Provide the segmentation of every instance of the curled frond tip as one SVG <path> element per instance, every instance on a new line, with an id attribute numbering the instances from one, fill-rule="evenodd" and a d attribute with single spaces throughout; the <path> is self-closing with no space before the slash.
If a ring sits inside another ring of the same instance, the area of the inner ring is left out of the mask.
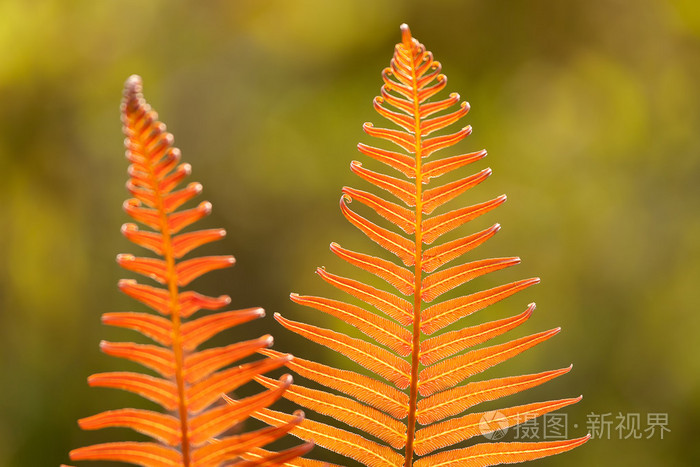
<path id="1" fill-rule="evenodd" d="M 400 27 L 402 35 L 402 43 L 405 48 L 409 49 L 411 48 L 413 39 L 411 33 L 409 26 L 405 23 L 401 23 Z"/>
<path id="2" fill-rule="evenodd" d="M 137 94 L 142 92 L 142 79 L 139 75 L 133 74 L 126 80 L 125 85 L 125 94 L 130 95 Z"/>

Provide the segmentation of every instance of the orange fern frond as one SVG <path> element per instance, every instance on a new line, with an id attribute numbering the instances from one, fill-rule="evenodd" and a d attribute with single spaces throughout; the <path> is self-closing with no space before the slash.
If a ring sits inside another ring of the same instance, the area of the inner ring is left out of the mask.
<path id="1" fill-rule="evenodd" d="M 279 453 L 261 451 L 261 447 L 279 438 L 301 422 L 303 414 L 296 414 L 279 426 L 242 434 L 226 435 L 227 431 L 276 401 L 292 384 L 291 376 L 285 374 L 280 381 L 264 381 L 269 390 L 241 400 L 225 398 L 227 403 L 216 404 L 224 393 L 232 391 L 267 372 L 290 362 L 292 356 L 283 354 L 244 364 L 235 363 L 270 346 L 273 341 L 270 335 L 221 347 L 198 350 L 200 345 L 220 332 L 264 315 L 262 308 L 220 312 L 188 320 L 199 310 L 218 310 L 231 303 L 228 296 L 211 297 L 180 289 L 205 273 L 234 265 L 233 256 L 212 256 L 180 259 L 197 247 L 221 239 L 226 233 L 221 228 L 178 233 L 212 211 L 207 201 L 191 209 L 177 210 L 202 191 L 201 185 L 193 182 L 178 190 L 178 186 L 191 172 L 190 164 L 180 163 L 180 151 L 173 146 L 173 137 L 143 98 L 141 79 L 134 75 L 127 80 L 121 110 L 130 178 L 126 185 L 133 197 L 124 203 L 125 210 L 135 220 L 154 230 L 142 231 L 133 223 L 124 224 L 121 232 L 134 243 L 155 252 L 159 258 L 118 255 L 117 262 L 124 268 L 150 278 L 162 286 L 141 284 L 134 280 L 122 280 L 119 284 L 121 291 L 155 310 L 157 314 L 134 312 L 105 313 L 104 324 L 135 330 L 152 339 L 156 344 L 115 343 L 103 341 L 100 346 L 105 354 L 131 360 L 153 371 L 154 375 L 132 372 L 97 373 L 88 379 L 90 386 L 117 388 L 135 393 L 162 406 L 168 413 L 137 409 L 110 410 L 78 421 L 85 431 L 113 427 L 127 427 L 153 438 L 155 442 L 114 442 L 75 449 L 69 454 L 72 460 L 110 460 L 151 467 L 243 465 L 284 465 L 310 450 L 309 442 Z"/>
<path id="2" fill-rule="evenodd" d="M 386 282 L 392 292 L 318 268 L 318 275 L 331 285 L 368 304 L 369 308 L 326 298 L 292 294 L 292 301 L 332 316 L 360 330 L 367 339 L 275 316 L 285 328 L 339 353 L 370 371 L 376 378 L 298 358 L 286 366 L 303 377 L 328 388 L 324 391 L 292 384 L 283 397 L 365 434 L 366 438 L 340 427 L 305 419 L 289 432 L 370 466 L 482 466 L 526 461 L 563 452 L 584 443 L 588 437 L 565 441 L 532 443 L 483 443 L 474 438 L 492 431 L 491 425 L 482 423 L 489 413 L 468 411 L 471 407 L 527 390 L 569 372 L 570 368 L 473 382 L 472 377 L 556 335 L 558 328 L 490 346 L 476 347 L 519 326 L 533 314 L 534 303 L 519 315 L 438 333 L 467 316 L 540 282 L 538 278 L 525 279 L 449 299 L 441 299 L 451 289 L 460 289 L 477 277 L 519 264 L 520 258 L 510 257 L 471 260 L 451 267 L 445 266 L 491 238 L 501 227 L 497 224 L 485 230 L 440 243 L 442 236 L 497 207 L 506 200 L 505 195 L 480 203 L 447 211 L 442 209 L 461 194 L 479 185 L 492 174 L 489 168 L 441 185 L 428 187 L 429 182 L 485 157 L 486 150 L 438 159 L 434 154 L 457 143 L 472 133 L 469 125 L 451 133 L 444 130 L 465 116 L 470 108 L 455 92 L 443 100 L 430 100 L 447 85 L 441 67 L 424 46 L 412 38 L 407 25 L 402 25 L 402 42 L 397 45 L 390 66 L 384 70 L 381 96 L 374 99 L 374 109 L 397 128 L 380 128 L 366 122 L 364 132 L 399 147 L 392 151 L 359 143 L 358 151 L 398 172 L 399 177 L 367 169 L 359 162 L 351 162 L 351 170 L 360 178 L 391 195 L 391 200 L 370 192 L 344 187 L 340 202 L 341 211 L 348 221 L 390 254 L 386 259 L 330 245 L 338 257 Z M 497 428 L 512 426 L 580 401 L 580 397 L 501 408 Z M 286 426 L 293 417 L 264 408 L 254 416 L 274 426 Z M 379 215 L 377 224 L 349 206 L 353 200 Z M 260 376 L 256 380 L 272 390 L 278 382 Z M 275 359 L 283 356 L 278 351 L 264 350 L 260 353 Z M 467 448 L 456 448 L 467 440 L 474 444 Z"/>

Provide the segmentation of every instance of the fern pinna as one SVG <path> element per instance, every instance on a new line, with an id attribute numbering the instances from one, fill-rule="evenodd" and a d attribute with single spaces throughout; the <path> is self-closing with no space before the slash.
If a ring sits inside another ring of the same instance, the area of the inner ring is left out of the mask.
<path id="1" fill-rule="evenodd" d="M 478 260 L 451 267 L 445 266 L 496 234 L 500 225 L 433 246 L 441 236 L 504 203 L 506 196 L 435 215 L 434 210 L 488 178 L 490 169 L 432 188 L 425 187 L 429 181 L 485 157 L 485 151 L 435 159 L 436 151 L 452 146 L 471 133 L 469 125 L 454 133 L 429 137 L 464 117 L 470 108 L 455 92 L 442 100 L 429 100 L 446 86 L 446 78 L 429 51 L 411 36 L 408 26 L 402 25 L 402 42 L 397 45 L 390 67 L 384 70 L 381 96 L 373 100 L 376 111 L 401 129 L 383 129 L 366 122 L 364 132 L 398 145 L 402 153 L 359 144 L 359 151 L 401 173 L 406 179 L 368 170 L 360 162 L 352 162 L 351 169 L 359 177 L 398 198 L 403 206 L 366 191 L 345 187 L 339 205 L 348 221 L 403 262 L 404 267 L 388 260 L 353 251 L 332 242 L 331 250 L 345 261 L 386 281 L 400 293 L 391 293 L 319 268 L 316 272 L 330 284 L 375 308 L 371 311 L 349 303 L 314 296 L 290 295 L 293 301 L 341 319 L 377 342 L 354 338 L 342 333 L 275 316 L 285 328 L 348 357 L 388 382 L 298 358 L 286 365 L 302 376 L 334 390 L 334 394 L 293 384 L 283 396 L 309 409 L 331 417 L 370 435 L 374 441 L 333 426 L 306 419 L 290 432 L 369 466 L 482 466 L 526 461 L 564 452 L 584 443 L 589 437 L 551 442 L 486 442 L 452 450 L 441 450 L 483 434 L 511 426 L 579 401 L 581 397 L 503 408 L 496 413 L 474 412 L 460 415 L 472 406 L 531 388 L 568 372 L 570 367 L 536 374 L 462 383 L 467 379 L 555 335 L 559 328 L 474 350 L 465 351 L 518 326 L 530 317 L 534 304 L 517 316 L 435 334 L 466 316 L 539 282 L 537 278 L 522 280 L 432 304 L 440 295 L 477 277 L 519 263 L 518 257 Z M 355 199 L 404 232 L 384 228 L 365 219 L 347 205 Z M 266 409 L 255 415 L 275 427 L 289 422 L 292 417 Z M 267 349 L 261 353 L 278 359 L 282 354 Z M 271 388 L 277 383 L 267 377 L 258 379 Z"/>
<path id="2" fill-rule="evenodd" d="M 133 223 L 124 224 L 121 232 L 132 242 L 156 253 L 160 258 L 119 255 L 117 261 L 125 269 L 145 275 L 163 286 L 155 287 L 130 280 L 119 281 L 120 290 L 159 313 L 108 312 L 101 318 L 105 324 L 136 330 L 160 345 L 102 341 L 101 348 L 106 354 L 134 361 L 154 371 L 158 376 L 132 372 L 112 372 L 92 375 L 89 379 L 90 386 L 117 388 L 133 392 L 162 406 L 168 413 L 136 409 L 111 410 L 79 420 L 80 427 L 89 430 L 110 427 L 127 427 L 153 438 L 156 442 L 114 442 L 79 448 L 69 453 L 72 460 L 113 460 L 150 467 L 244 465 L 279 465 L 308 451 L 312 446 L 308 443 L 277 453 L 263 451 L 261 447 L 281 437 L 302 419 L 301 413 L 291 416 L 288 424 L 214 439 L 246 419 L 251 413 L 276 401 L 292 382 L 289 374 L 269 384 L 271 389 L 241 400 L 222 399 L 222 393 L 232 391 L 263 373 L 290 362 L 291 356 L 281 355 L 235 366 L 230 365 L 272 344 L 270 335 L 221 347 L 198 350 L 199 346 L 219 332 L 265 315 L 261 308 L 218 312 L 190 319 L 199 310 L 217 310 L 231 303 L 229 296 L 210 297 L 181 289 L 204 273 L 233 265 L 233 256 L 211 256 L 180 259 L 196 248 L 225 236 L 223 228 L 178 233 L 211 212 L 211 203 L 203 202 L 191 209 L 177 210 L 185 203 L 200 193 L 203 187 L 198 183 L 190 183 L 183 188 L 175 189 L 191 172 L 190 164 L 180 163 L 180 151 L 173 146 L 173 137 L 143 98 L 141 78 L 133 76 L 127 80 L 121 110 L 130 178 L 126 186 L 133 197 L 124 203 L 124 209 L 133 219 L 154 230 L 141 230 Z"/>

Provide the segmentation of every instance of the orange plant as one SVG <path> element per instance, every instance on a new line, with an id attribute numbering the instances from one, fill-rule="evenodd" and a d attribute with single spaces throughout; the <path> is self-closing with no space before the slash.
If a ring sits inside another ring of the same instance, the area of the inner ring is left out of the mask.
<path id="1" fill-rule="evenodd" d="M 435 159 L 434 154 L 462 140 L 472 132 L 469 125 L 453 133 L 440 132 L 466 115 L 470 106 L 454 93 L 441 100 L 430 100 L 447 86 L 439 64 L 402 24 L 402 40 L 396 47 L 390 66 L 384 70 L 381 96 L 374 99 L 374 109 L 398 128 L 379 128 L 366 122 L 365 133 L 397 145 L 401 152 L 359 144 L 359 152 L 402 174 L 402 178 L 367 169 L 359 162 L 351 162 L 351 170 L 365 181 L 393 195 L 391 199 L 345 186 L 339 205 L 347 220 L 402 263 L 353 251 L 332 242 L 331 250 L 345 261 L 384 280 L 399 293 L 378 288 L 358 280 L 336 275 L 320 267 L 317 272 L 324 281 L 369 305 L 370 309 L 334 299 L 291 294 L 292 301 L 335 317 L 355 327 L 370 339 L 358 339 L 337 331 L 274 316 L 285 328 L 348 357 L 380 378 L 297 358 L 286 365 L 295 372 L 329 389 L 318 390 L 292 384 L 283 397 L 365 433 L 371 440 L 345 429 L 306 419 L 289 432 L 369 466 L 483 466 L 526 461 L 567 451 L 586 442 L 588 437 L 560 441 L 475 443 L 467 447 L 444 449 L 500 428 L 508 427 L 579 401 L 580 397 L 500 408 L 494 419 L 489 412 L 464 412 L 481 402 L 494 400 L 531 388 L 568 372 L 571 367 L 527 375 L 460 383 L 558 334 L 558 328 L 498 344 L 472 349 L 524 323 L 534 310 L 534 303 L 515 316 L 468 327 L 451 326 L 461 319 L 540 281 L 535 277 L 433 303 L 445 293 L 480 276 L 520 263 L 517 257 L 478 259 L 450 267 L 446 266 L 492 237 L 500 229 L 499 225 L 449 241 L 437 242 L 444 235 L 504 203 L 506 195 L 478 204 L 444 212 L 442 206 L 491 176 L 488 168 L 458 180 L 432 187 L 427 185 L 439 177 L 485 157 L 485 151 Z M 264 408 L 255 416 L 273 426 L 287 426 L 294 417 Z M 354 200 L 383 218 L 387 228 L 369 221 L 348 206 Z M 261 375 L 255 379 L 273 389 L 278 383 Z M 282 358 L 284 354 L 270 350 L 260 352 L 272 358 Z"/>
<path id="2" fill-rule="evenodd" d="M 540 282 L 534 277 L 446 299 L 443 295 L 481 276 L 520 263 L 517 257 L 478 259 L 454 266 L 448 265 L 496 235 L 499 225 L 446 241 L 443 236 L 504 203 L 505 195 L 477 204 L 446 211 L 443 206 L 490 177 L 490 168 L 435 186 L 430 182 L 484 158 L 486 150 L 435 159 L 434 154 L 459 142 L 471 133 L 470 125 L 452 133 L 444 130 L 467 115 L 470 106 L 455 93 L 434 101 L 447 84 L 440 65 L 402 24 L 402 40 L 397 46 L 373 108 L 396 127 L 383 129 L 366 122 L 365 133 L 400 147 L 400 151 L 359 144 L 360 153 L 397 171 L 391 175 L 368 169 L 354 160 L 350 169 L 365 181 L 393 195 L 392 199 L 344 186 L 339 206 L 347 220 L 399 261 L 352 251 L 332 242 L 331 249 L 340 258 L 387 283 L 379 287 L 318 268 L 320 278 L 366 305 L 320 297 L 291 294 L 292 301 L 342 320 L 368 337 L 361 338 L 274 315 L 285 328 L 351 359 L 373 376 L 302 359 L 270 349 L 271 336 L 201 350 L 200 346 L 220 332 L 264 315 L 262 308 L 216 312 L 230 303 L 229 296 L 209 297 L 183 288 L 205 273 L 234 265 L 233 256 L 184 257 L 196 248 L 224 237 L 223 229 L 180 232 L 211 212 L 208 201 L 185 211 L 180 208 L 202 191 L 199 183 L 179 186 L 191 172 L 157 115 L 143 99 L 141 79 L 135 75 L 127 80 L 121 109 L 130 177 L 127 187 L 133 197 L 123 205 L 130 217 L 152 230 L 140 230 L 135 223 L 126 223 L 121 230 L 130 241 L 155 253 L 157 257 L 117 256 L 120 266 L 160 283 L 159 287 L 122 279 L 120 290 L 158 312 L 109 312 L 103 315 L 103 323 L 141 332 L 156 344 L 101 342 L 103 352 L 136 362 L 156 373 L 114 372 L 91 375 L 89 385 L 125 389 L 163 406 L 164 412 L 128 408 L 107 411 L 78 421 L 83 430 L 125 426 L 153 438 L 152 442 L 112 442 L 75 449 L 69 454 L 72 460 L 112 460 L 150 467 L 248 465 L 318 467 L 322 462 L 302 458 L 315 443 L 368 466 L 484 466 L 528 461 L 564 452 L 584 444 L 590 437 L 544 442 L 481 442 L 475 437 L 510 427 L 580 401 L 580 397 L 523 404 L 492 411 L 471 411 L 474 406 L 525 391 L 569 372 L 572 367 L 486 380 L 470 380 L 475 376 L 556 335 L 559 327 L 498 344 L 482 345 L 527 321 L 536 306 L 532 303 L 518 315 L 462 327 L 459 320 Z M 344 428 L 304 418 L 301 412 L 290 415 L 267 408 L 281 397 L 339 421 Z M 302 377 L 326 387 L 321 390 L 293 384 L 289 374 L 275 380 L 262 374 L 285 365 Z M 240 401 L 224 396 L 254 379 L 269 389 Z M 278 453 L 261 447 L 289 433 L 308 442 Z M 247 433 L 229 431 L 252 415 L 271 426 Z M 352 200 L 384 219 L 377 225 L 349 207 Z M 236 365 L 257 352 L 268 358 Z M 194 319 L 199 309 L 215 312 Z"/>
<path id="3" fill-rule="evenodd" d="M 271 383 L 268 391 L 240 400 L 228 399 L 222 404 L 222 393 L 233 391 L 261 374 L 289 363 L 291 355 L 282 355 L 234 366 L 230 365 L 272 344 L 270 335 L 221 347 L 198 350 L 199 346 L 220 332 L 265 315 L 261 308 L 218 312 L 192 319 L 199 310 L 218 310 L 231 302 L 228 296 L 210 297 L 182 289 L 204 273 L 234 265 L 233 256 L 212 256 L 181 259 L 199 246 L 221 239 L 226 234 L 222 228 L 179 233 L 211 212 L 211 203 L 203 202 L 191 209 L 181 210 L 181 206 L 199 194 L 203 188 L 197 182 L 177 189 L 191 172 L 191 165 L 180 162 L 180 151 L 173 146 L 173 137 L 143 98 L 141 78 L 133 76 L 127 80 L 121 110 L 130 178 L 126 186 L 133 197 L 124 203 L 124 209 L 133 219 L 152 230 L 141 230 L 133 223 L 124 224 L 122 232 L 130 241 L 155 253 L 158 258 L 122 254 L 116 259 L 122 267 L 150 278 L 160 285 L 155 287 L 130 280 L 119 281 L 120 290 L 153 309 L 158 314 L 138 312 L 111 312 L 103 314 L 102 323 L 138 331 L 158 345 L 102 341 L 101 350 L 110 355 L 134 361 L 155 372 L 158 376 L 133 372 L 111 372 L 92 375 L 89 379 L 90 386 L 117 388 L 133 392 L 162 406 L 167 413 L 129 408 L 108 411 L 79 420 L 80 427 L 89 430 L 120 426 L 129 428 L 153 438 L 155 442 L 114 442 L 74 449 L 70 454 L 71 460 L 113 460 L 151 467 L 237 465 L 280 465 L 308 451 L 312 446 L 310 442 L 278 453 L 263 451 L 261 447 L 281 437 L 302 420 L 303 414 L 292 415 L 288 423 L 247 433 L 218 437 L 256 412 L 276 401 L 292 383 L 289 374 Z"/>

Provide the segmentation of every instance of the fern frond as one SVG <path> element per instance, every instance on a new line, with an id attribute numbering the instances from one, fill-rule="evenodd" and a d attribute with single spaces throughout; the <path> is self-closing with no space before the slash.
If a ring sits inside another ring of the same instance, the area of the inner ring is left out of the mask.
<path id="1" fill-rule="evenodd" d="M 381 128 L 367 122 L 363 128 L 367 134 L 395 145 L 393 151 L 359 143 L 358 151 L 397 172 L 388 174 L 370 170 L 357 161 L 350 163 L 352 172 L 391 197 L 349 187 L 343 188 L 339 207 L 347 220 L 388 253 L 385 258 L 348 250 L 333 242 L 330 249 L 342 259 L 388 283 L 386 290 L 318 268 L 322 280 L 367 304 L 368 308 L 333 299 L 293 294 L 291 300 L 354 326 L 367 337 L 359 338 L 274 315 L 285 328 L 339 353 L 369 370 L 371 377 L 298 358 L 286 366 L 305 378 L 326 387 L 323 391 L 293 384 L 283 396 L 308 409 L 335 419 L 342 427 L 305 419 L 289 432 L 370 466 L 453 465 L 482 466 L 524 461 L 563 452 L 585 442 L 587 438 L 559 442 L 527 443 L 478 443 L 468 448 L 434 453 L 492 431 L 481 423 L 487 412 L 467 412 L 473 406 L 521 392 L 569 372 L 570 368 L 480 381 L 474 376 L 558 334 L 558 328 L 490 346 L 474 348 L 519 326 L 533 314 L 534 303 L 519 315 L 438 333 L 465 317 L 540 282 L 538 278 L 523 279 L 485 290 L 474 290 L 455 298 L 441 299 L 449 290 L 464 290 L 473 279 L 520 263 L 517 257 L 474 259 L 449 267 L 445 266 L 483 243 L 501 229 L 499 225 L 441 243 L 441 237 L 503 204 L 507 196 L 448 211 L 443 209 L 460 195 L 484 182 L 492 173 L 488 168 L 446 183 L 429 186 L 429 182 L 484 158 L 486 150 L 436 159 L 434 154 L 459 142 L 471 133 L 470 125 L 449 133 L 447 127 L 460 121 L 470 109 L 455 92 L 440 100 L 430 100 L 446 87 L 446 77 L 425 47 L 412 38 L 408 26 L 402 25 L 402 42 L 397 45 L 389 67 L 383 70 L 381 96 L 374 99 L 374 109 L 396 128 Z M 511 426 L 577 402 L 579 397 L 501 408 L 499 426 Z M 289 422 L 291 417 L 263 409 L 255 416 L 276 427 Z M 343 425 L 366 434 L 367 438 L 345 431 Z M 284 354 L 265 349 L 262 354 L 277 358 Z M 272 388 L 275 380 L 259 377 L 261 383 Z M 349 205 L 358 200 L 362 214 Z M 377 223 L 364 216 L 364 212 L 377 216 Z"/>
<path id="2" fill-rule="evenodd" d="M 477 404 L 507 396 L 536 386 L 568 372 L 573 366 L 564 369 L 548 371 L 532 375 L 509 377 L 471 383 L 434 394 L 419 401 L 417 407 L 417 420 L 419 424 L 426 425 L 441 420 L 449 416 L 458 414 Z"/>
<path id="3" fill-rule="evenodd" d="M 118 442 L 94 445 L 73 450 L 70 454 L 72 460 L 110 460 L 152 467 L 242 465 L 282 465 L 309 451 L 311 442 L 279 453 L 260 453 L 260 447 L 278 439 L 302 421 L 303 415 L 299 413 L 277 427 L 216 439 L 257 411 L 266 408 L 282 396 L 292 385 L 291 375 L 283 376 L 280 381 L 266 380 L 268 390 L 239 401 L 225 397 L 227 404 L 216 404 L 224 393 L 232 391 L 267 372 L 290 362 L 292 356 L 281 354 L 243 364 L 236 362 L 272 345 L 270 335 L 221 347 L 198 350 L 199 346 L 220 332 L 264 315 L 261 308 L 219 312 L 188 320 L 199 310 L 218 310 L 231 303 L 228 296 L 211 297 L 180 289 L 207 272 L 233 266 L 233 256 L 211 256 L 180 259 L 198 247 L 223 238 L 225 230 L 217 229 L 178 233 L 209 213 L 212 206 L 206 201 L 191 209 L 178 210 L 203 190 L 199 183 L 191 183 L 178 190 L 178 185 L 191 173 L 190 165 L 180 162 L 180 151 L 172 145 L 173 139 L 142 96 L 140 77 L 133 76 L 127 81 L 121 108 L 130 178 L 126 186 L 133 197 L 124 203 L 124 209 L 133 219 L 153 229 L 142 231 L 133 223 L 124 224 L 121 231 L 129 240 L 157 254 L 158 258 L 120 254 L 116 260 L 123 268 L 151 279 L 160 285 L 154 286 L 131 280 L 119 281 L 121 291 L 156 311 L 159 315 L 133 312 L 105 313 L 103 323 L 137 331 L 153 340 L 155 344 L 104 341 L 99 345 L 105 354 L 133 361 L 155 372 L 157 376 L 135 372 L 112 372 L 93 375 L 88 379 L 90 386 L 118 388 L 135 393 L 162 406 L 169 414 L 137 409 L 116 409 L 82 419 L 78 422 L 85 431 L 113 427 L 126 427 L 146 435 L 158 442 Z"/>
<path id="4" fill-rule="evenodd" d="M 467 448 L 448 451 L 420 459 L 415 463 L 415 467 L 483 467 L 502 464 L 518 463 L 543 458 L 568 451 L 585 443 L 590 439 L 590 435 L 575 439 L 561 441 L 541 442 L 481 443 Z"/>
<path id="5" fill-rule="evenodd" d="M 341 467 L 337 465 L 319 461 L 306 459 L 299 457 L 306 452 L 306 448 L 303 444 L 280 452 L 272 452 L 259 448 L 253 449 L 241 456 L 247 460 L 232 464 L 227 464 L 227 467 L 234 465 L 237 467 L 262 467 L 283 465 L 285 467 Z"/>
<path id="6" fill-rule="evenodd" d="M 356 434 L 331 426 L 307 419 L 289 432 L 303 439 L 314 439 L 316 444 L 320 445 L 346 456 L 351 457 L 367 465 L 378 466 L 396 466 L 403 459 L 394 450 L 384 445 L 366 439 Z M 268 409 L 264 409 L 256 414 L 259 419 L 273 426 L 281 426 L 289 422 L 291 416 Z"/>
<path id="7" fill-rule="evenodd" d="M 307 360 L 296 358 L 291 362 L 287 364 L 288 368 L 302 376 L 353 397 L 389 414 L 397 419 L 405 418 L 408 411 L 408 397 L 402 392 L 380 381 L 351 371 L 341 370 Z M 260 353 L 269 356 L 283 355 L 273 350 L 265 350 Z"/>

